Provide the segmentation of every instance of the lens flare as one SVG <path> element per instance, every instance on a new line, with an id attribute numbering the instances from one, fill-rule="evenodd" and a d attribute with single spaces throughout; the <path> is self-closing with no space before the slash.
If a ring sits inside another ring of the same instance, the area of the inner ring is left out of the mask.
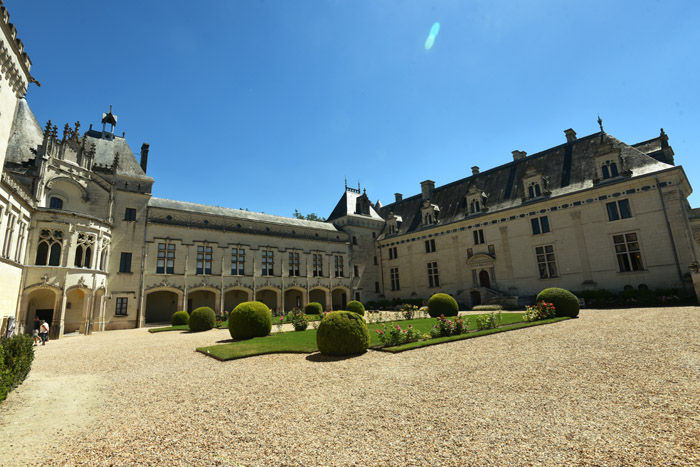
<path id="1" fill-rule="evenodd" d="M 425 42 L 425 48 L 426 50 L 430 50 L 433 46 L 440 29 L 440 24 L 439 22 L 435 22 L 432 26 L 430 30 L 429 36 L 427 38 Z"/>

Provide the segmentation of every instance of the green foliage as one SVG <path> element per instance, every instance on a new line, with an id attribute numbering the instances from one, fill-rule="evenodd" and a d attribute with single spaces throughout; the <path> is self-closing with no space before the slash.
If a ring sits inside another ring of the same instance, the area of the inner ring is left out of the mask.
<path id="1" fill-rule="evenodd" d="M 423 299 L 417 298 L 411 298 L 407 299 L 403 298 L 395 298 L 391 300 L 384 299 L 376 301 L 369 301 L 366 305 L 366 309 L 371 310 L 398 311 L 402 309 L 403 305 L 408 304 L 414 305 L 418 307 L 422 307 L 424 303 Z"/>
<path id="2" fill-rule="evenodd" d="M 300 212 L 296 209 L 295 210 L 293 214 L 293 217 L 297 219 L 316 221 L 320 221 L 321 222 L 326 221 L 326 218 L 316 215 L 318 214 L 312 213 L 305 215 Z"/>
<path id="3" fill-rule="evenodd" d="M 552 303 L 548 303 L 544 301 L 542 301 L 533 306 L 526 306 L 526 315 L 523 315 L 523 319 L 528 322 L 553 318 L 556 316 L 556 308 Z"/>
<path id="4" fill-rule="evenodd" d="M 309 320 L 305 314 L 299 311 L 294 312 L 290 311 L 286 317 L 286 321 L 291 323 L 293 326 L 295 331 L 303 331 L 307 329 Z"/>
<path id="5" fill-rule="evenodd" d="M 33 338 L 27 335 L 16 335 L 12 337 L 0 339 L 0 401 L 4 400 L 9 392 L 23 382 L 31 368 L 34 357 L 33 344 Z"/>
<path id="6" fill-rule="evenodd" d="M 577 317 L 579 313 L 579 303 L 578 299 L 574 294 L 567 290 L 559 288 L 548 288 L 540 292 L 535 300 L 538 303 L 543 301 L 551 304 L 555 307 L 557 316 Z"/>
<path id="7" fill-rule="evenodd" d="M 468 320 L 465 322 L 461 317 L 455 317 L 454 320 L 449 320 L 443 314 L 437 318 L 437 323 L 430 330 L 430 335 L 432 338 L 443 337 L 462 334 L 468 332 Z"/>
<path id="8" fill-rule="evenodd" d="M 500 311 L 498 312 L 492 312 L 488 314 L 482 315 L 477 316 L 476 321 L 476 326 L 477 330 L 492 329 L 497 328 L 501 323 L 501 315 Z"/>
<path id="9" fill-rule="evenodd" d="M 503 309 L 503 306 L 498 304 L 493 304 L 489 305 L 477 305 L 472 308 L 472 311 L 499 311 Z"/>
<path id="10" fill-rule="evenodd" d="M 212 329 L 216 324 L 216 314 L 210 307 L 200 307 L 193 311 L 189 319 L 189 327 L 192 332 L 200 332 Z"/>
<path id="11" fill-rule="evenodd" d="M 348 302 L 346 306 L 346 310 L 349 311 L 356 313 L 362 316 L 364 316 L 365 312 L 365 308 L 364 306 L 361 302 L 353 300 L 353 301 Z"/>
<path id="12" fill-rule="evenodd" d="M 459 309 L 458 305 L 455 299 L 449 295 L 444 293 L 436 293 L 428 300 L 428 312 L 430 316 L 436 318 L 443 315 L 446 316 L 457 316 Z"/>
<path id="13" fill-rule="evenodd" d="M 384 346 L 394 346 L 417 341 L 422 338 L 422 333 L 416 328 L 414 328 L 410 323 L 407 328 L 403 329 L 397 324 L 392 322 L 388 328 L 384 323 L 381 330 L 377 329 L 376 334 Z"/>
<path id="14" fill-rule="evenodd" d="M 190 317 L 188 313 L 185 311 L 177 311 L 172 315 L 171 320 L 171 326 L 188 325 L 189 323 Z"/>
<path id="15" fill-rule="evenodd" d="M 229 331 L 233 339 L 249 339 L 255 337 L 262 337 L 270 334 L 272 323 L 271 311 L 264 303 L 256 301 L 242 302 L 230 313 L 228 322 L 229 326 Z"/>
<path id="16" fill-rule="evenodd" d="M 369 346 L 370 340 L 369 331 L 363 318 L 358 314 L 348 311 L 335 311 L 325 316 L 319 326 L 317 333 L 317 344 L 320 352 L 325 355 L 343 356 L 359 354 L 365 352 Z"/>
<path id="17" fill-rule="evenodd" d="M 419 310 L 418 306 L 411 304 L 407 303 L 402 306 L 401 311 L 405 319 L 408 320 L 413 319 L 416 314 Z"/>
<path id="18" fill-rule="evenodd" d="M 320 315 L 323 311 L 323 307 L 320 303 L 316 302 L 311 302 L 306 305 L 306 306 L 304 310 L 305 314 L 310 315 L 308 314 Z"/>

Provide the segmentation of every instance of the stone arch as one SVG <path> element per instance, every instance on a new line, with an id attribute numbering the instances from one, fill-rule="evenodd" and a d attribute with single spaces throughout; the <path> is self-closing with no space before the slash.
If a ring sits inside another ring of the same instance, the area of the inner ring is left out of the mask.
<path id="1" fill-rule="evenodd" d="M 41 319 L 45 319 L 49 324 L 52 337 L 56 335 L 54 329 L 60 320 L 58 306 L 58 300 L 61 295 L 61 289 L 51 286 L 35 286 L 28 287 L 23 293 L 20 316 L 26 330 L 31 332 L 33 328 L 33 319 L 35 315 Z"/>
<path id="2" fill-rule="evenodd" d="M 212 287 L 204 286 L 202 287 L 198 287 L 188 290 L 187 295 L 187 311 L 191 313 L 194 310 L 200 307 L 206 306 L 212 308 L 215 312 L 219 312 L 219 302 L 220 290 Z"/>
<path id="3" fill-rule="evenodd" d="M 332 303 L 332 309 L 337 310 L 341 310 L 345 309 L 347 302 L 352 300 L 351 296 L 350 291 L 347 287 L 340 286 L 333 288 L 331 293 Z"/>
<path id="4" fill-rule="evenodd" d="M 81 198 L 83 202 L 87 202 L 89 199 L 89 195 L 87 189 L 77 181 L 65 176 L 59 176 L 53 178 L 46 183 L 46 199 L 48 200 L 51 196 L 53 189 L 57 191 L 59 196 L 62 195 L 65 197 L 66 195 L 60 191 L 61 185 L 66 184 L 78 190 Z M 64 199 L 64 209 L 66 204 L 66 201 L 70 201 Z"/>
<path id="5" fill-rule="evenodd" d="M 165 322 L 169 322 L 172 314 L 182 308 L 182 291 L 174 288 L 164 287 L 160 287 L 146 292 L 145 323 Z"/>
<path id="6" fill-rule="evenodd" d="M 286 311 L 292 310 L 293 308 L 302 309 L 307 305 L 306 298 L 306 292 L 304 288 L 298 287 L 288 287 L 284 293 L 284 307 Z"/>
<path id="7" fill-rule="evenodd" d="M 74 286 L 66 290 L 66 300 L 64 318 L 64 334 L 80 332 L 84 327 L 85 322 L 84 318 L 85 314 L 85 309 L 88 303 L 88 298 L 90 291 L 84 287 Z"/>
<path id="8" fill-rule="evenodd" d="M 328 310 L 328 308 L 330 301 L 330 290 L 324 287 L 315 287 L 309 290 L 309 302 L 317 302 L 321 304 L 324 310 Z"/>
<path id="9" fill-rule="evenodd" d="M 233 288 L 226 289 L 224 295 L 224 310 L 231 311 L 239 304 L 246 301 L 252 301 L 253 297 L 253 293 L 251 289 L 244 287 L 231 287 Z"/>
<path id="10" fill-rule="evenodd" d="M 256 290 L 255 295 L 255 300 L 264 303 L 272 310 L 280 309 L 281 305 L 281 293 L 280 289 L 272 287 L 265 287 Z"/>

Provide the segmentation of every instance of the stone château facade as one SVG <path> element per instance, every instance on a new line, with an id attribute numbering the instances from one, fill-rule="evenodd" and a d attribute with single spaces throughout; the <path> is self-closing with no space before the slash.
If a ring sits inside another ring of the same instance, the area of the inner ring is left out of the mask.
<path id="1" fill-rule="evenodd" d="M 152 197 L 153 178 L 147 175 L 149 146 L 143 143 L 138 159 L 125 139 L 114 132 L 118 120 L 111 110 L 103 115 L 100 127 L 82 130 L 78 122 L 60 129 L 50 121 L 41 127 L 25 99 L 28 84 L 37 82 L 30 74 L 31 64 L 1 2 L 0 165 L 3 169 L 0 185 L 0 309 L 4 329 L 13 317 L 20 332 L 28 329 L 35 314 L 52 322 L 52 336 L 136 327 L 168 320 L 174 311 L 206 305 L 218 310 L 229 310 L 242 301 L 258 299 L 274 309 L 288 310 L 317 300 L 327 309 L 340 309 L 351 299 L 427 298 L 438 291 L 451 293 L 464 307 L 482 303 L 524 303 L 545 287 L 556 286 L 577 290 L 604 288 L 617 291 L 627 287 L 693 287 L 689 266 L 697 265 L 696 236 L 700 219 L 688 205 L 691 188 L 682 168 L 676 165 L 666 133 L 638 144 L 627 144 L 601 131 L 579 139 L 569 128 L 561 145 L 530 156 L 516 150 L 510 163 L 483 172 L 476 166 L 466 178 L 438 187 L 429 179 L 420 184 L 420 194 L 405 198 L 397 192 L 395 202 L 383 206 L 361 190 L 347 187 L 327 222 L 316 222 Z"/>

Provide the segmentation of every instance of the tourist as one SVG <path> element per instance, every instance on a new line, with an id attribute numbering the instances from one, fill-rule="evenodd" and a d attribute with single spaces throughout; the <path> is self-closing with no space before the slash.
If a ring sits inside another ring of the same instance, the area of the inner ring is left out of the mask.
<path id="1" fill-rule="evenodd" d="M 42 345 L 46 345 L 45 344 L 48 339 L 49 328 L 49 324 L 44 320 L 41 320 L 40 331 L 39 333 L 41 337 L 42 343 Z"/>
<path id="2" fill-rule="evenodd" d="M 37 346 L 41 339 L 39 335 L 40 325 L 41 327 L 41 322 L 37 315 L 34 317 L 33 328 L 33 332 L 34 346 Z"/>

